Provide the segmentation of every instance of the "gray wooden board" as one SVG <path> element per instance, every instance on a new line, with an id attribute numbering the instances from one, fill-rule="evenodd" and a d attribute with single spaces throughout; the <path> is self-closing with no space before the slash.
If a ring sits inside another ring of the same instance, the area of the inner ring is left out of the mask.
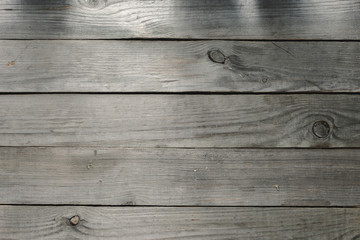
<path id="1" fill-rule="evenodd" d="M 0 206 L 0 239 L 116 239 L 152 240 L 173 239 L 217 240 L 242 239 L 310 239 L 328 240 L 333 239 L 354 240 L 359 238 L 360 234 L 359 224 L 360 220 L 360 209 L 352 208 L 333 208 L 329 209 L 319 208 L 238 208 L 234 207 L 224 208 L 190 208 L 184 207 L 178 208 L 116 207 L 91 207 L 21 206 Z M 71 225 L 69 221 L 75 214 L 81 218 L 77 225 Z"/>
<path id="2" fill-rule="evenodd" d="M 80 204 L 103 205 L 166 205 L 203 206 L 360 206 L 360 149 L 277 149 L 207 149 L 143 148 L 139 149 L 125 148 L 70 148 L 54 147 L 50 148 L 14 147 L 1 147 L 0 152 L 0 204 Z"/>
<path id="3" fill-rule="evenodd" d="M 85 40 L 81 41 L 15 41 L 1 40 L 0 45 L 0 92 L 187 92 L 191 91 L 206 92 L 300 92 L 308 91 L 327 92 L 360 92 L 360 42 L 241 42 L 231 41 L 106 41 L 102 40 L 94 41 Z M 209 59 L 208 52 L 220 50 L 224 55 L 225 64 L 215 63 Z"/>
<path id="4" fill-rule="evenodd" d="M 268 0 L 251 1 L 243 0 L 207 0 L 187 1 L 165 0 L 60 0 L 40 1 L 0 0 L 0 39 L 64 39 L 75 38 L 79 39 L 162 38 L 219 39 L 223 38 L 232 39 L 354 39 L 360 40 L 359 26 L 360 22 L 360 2 L 356 0 L 319 0 L 315 1 L 307 0 L 303 1 L 293 0 L 284 1 Z"/>
<path id="5" fill-rule="evenodd" d="M 107 94 L 37 94 L 33 95 L 0 95 L 0 146 L 91 146 L 140 147 L 306 147 L 319 148 L 360 147 L 360 95 L 328 95 L 324 94 L 272 95 L 199 95 L 159 94 L 151 95 L 143 94 L 127 95 Z"/>

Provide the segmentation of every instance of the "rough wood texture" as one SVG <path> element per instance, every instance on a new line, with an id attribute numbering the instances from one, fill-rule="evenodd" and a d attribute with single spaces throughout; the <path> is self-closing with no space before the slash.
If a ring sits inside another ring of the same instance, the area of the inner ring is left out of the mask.
<path id="1" fill-rule="evenodd" d="M 283 1 L 271 0 L 248 1 L 244 0 L 201 0 L 193 1 L 159 0 L 61 0 L 42 1 L 0 0 L 0 38 L 7 39 L 60 39 L 75 38 L 80 39 L 149 38 L 164 38 L 217 39 L 221 38 L 234 39 L 360 39 L 359 25 L 360 21 L 360 2 L 356 0 L 319 0 L 315 1 L 307 0 L 302 1 L 294 0 Z"/>
<path id="2" fill-rule="evenodd" d="M 335 92 L 360 92 L 360 42 L 341 43 L 337 42 L 251 42 L 217 41 L 103 41 L 13 41 L 2 40 L 0 44 L 0 92 L 185 92 L 189 91 L 208 92 L 290 92 L 306 91 Z M 216 63 L 210 60 L 209 54 L 217 53 L 217 49 L 221 52 L 219 58 L 220 63 Z"/>
<path id="3" fill-rule="evenodd" d="M 235 150 L 231 149 L 153 149 L 149 148 L 139 149 L 93 148 L 20 148 L 0 148 L 0 204 L 81 204 L 104 205 L 149 205 L 254 206 L 351 206 L 360 205 L 360 150 L 316 149 L 318 150 L 290 149 Z"/>
<path id="4" fill-rule="evenodd" d="M 41 94 L 43 95 L 0 95 L 0 146 L 67 146 L 164 147 L 309 147 L 318 148 L 341 147 L 360 147 L 360 95 L 232 95 L 115 95 L 111 94 L 95 95 L 88 94 L 74 95 Z"/>
<path id="5" fill-rule="evenodd" d="M 154 240 L 173 239 L 216 240 L 243 239 L 311 239 L 328 240 L 333 239 L 354 240 L 359 238 L 360 209 L 334 208 L 330 209 L 318 208 L 192 208 L 148 208 L 138 207 L 134 208 L 122 207 L 60 207 L 0 206 L 0 229 L 1 239 L 114 239 Z M 80 219 L 77 225 L 71 225 L 69 219 L 77 215 Z"/>

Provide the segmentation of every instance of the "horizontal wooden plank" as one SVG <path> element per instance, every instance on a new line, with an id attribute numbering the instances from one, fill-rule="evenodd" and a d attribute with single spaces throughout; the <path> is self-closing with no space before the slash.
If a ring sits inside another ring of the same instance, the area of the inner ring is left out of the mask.
<path id="1" fill-rule="evenodd" d="M 243 149 L 179 149 L 171 148 L 153 149 L 149 148 L 137 149 L 101 148 L 33 148 L 29 147 L 9 148 L 2 147 L 0 153 L 0 204 L 80 204 L 103 205 L 176 205 L 201 206 L 360 206 L 360 150 L 350 149 L 311 149 L 261 149 L 257 150 Z"/>
<path id="2" fill-rule="evenodd" d="M 360 42 L 252 42 L 218 41 L 92 41 L 85 40 L 81 41 L 15 41 L 1 40 L 0 48 L 0 92 L 187 92 L 191 91 L 204 92 L 300 92 L 310 91 L 323 92 L 360 92 Z"/>
<path id="3" fill-rule="evenodd" d="M 360 236 L 359 224 L 360 218 L 360 209 L 352 208 L 235 208 L 183 208 L 109 207 L 86 207 L 0 206 L 0 229 L 1 239 L 117 239 L 147 239 L 152 240 L 159 239 L 196 239 L 217 240 L 240 239 L 316 239 L 323 240 L 334 239 L 355 240 Z"/>
<path id="4" fill-rule="evenodd" d="M 125 95 L 109 94 L 42 94 L 38 95 L 0 95 L 0 146 L 90 146 L 141 147 L 306 147 L 318 148 L 360 147 L 360 95 L 309 95 L 305 94 L 293 95 L 158 95 L 129 94 Z"/>
<path id="5" fill-rule="evenodd" d="M 226 39 L 353 39 L 360 39 L 360 32 L 358 28 L 360 21 L 360 2 L 356 0 L 319 0 L 315 1 L 307 0 L 302 1 L 294 0 L 283 1 L 271 0 L 248 1 L 244 0 L 207 0 L 187 1 L 165 0 L 62 0 L 40 1 L 0 0 L 0 38 L 27 39 L 65 39 L 74 38 L 78 39 L 159 38 Z"/>

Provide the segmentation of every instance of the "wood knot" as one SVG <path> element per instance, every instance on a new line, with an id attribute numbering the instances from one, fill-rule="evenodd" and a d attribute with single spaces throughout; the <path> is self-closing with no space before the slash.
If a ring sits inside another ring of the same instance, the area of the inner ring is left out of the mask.
<path id="1" fill-rule="evenodd" d="M 77 215 L 74 216 L 69 219 L 70 224 L 74 226 L 76 226 L 80 221 L 80 217 Z"/>
<path id="2" fill-rule="evenodd" d="M 15 63 L 15 61 L 10 61 L 10 63 L 9 61 L 7 65 L 10 67 L 14 65 Z"/>
<path id="3" fill-rule="evenodd" d="M 224 64 L 226 59 L 225 55 L 219 50 L 211 50 L 208 52 L 208 56 L 210 60 L 216 63 Z"/>
<path id="4" fill-rule="evenodd" d="M 81 3 L 87 7 L 90 8 L 97 9 L 101 9 L 105 7 L 106 7 L 107 0 L 82 0 Z"/>
<path id="5" fill-rule="evenodd" d="M 313 124 L 312 131 L 315 136 L 319 138 L 326 138 L 330 135 L 331 131 L 331 127 L 329 123 L 327 121 L 321 120 L 319 121 L 317 121 Z"/>

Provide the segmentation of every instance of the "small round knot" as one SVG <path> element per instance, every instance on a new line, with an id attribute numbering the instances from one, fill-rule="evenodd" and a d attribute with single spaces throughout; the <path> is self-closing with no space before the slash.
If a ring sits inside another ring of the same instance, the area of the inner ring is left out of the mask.
<path id="1" fill-rule="evenodd" d="M 74 216 L 69 219 L 70 224 L 75 226 L 76 225 L 80 222 L 80 217 L 77 215 Z"/>
<path id="2" fill-rule="evenodd" d="M 331 128 L 329 123 L 323 120 L 319 120 L 321 121 L 316 121 L 313 125 L 312 130 L 314 135 L 319 138 L 325 138 L 329 136 L 331 132 Z"/>
<path id="3" fill-rule="evenodd" d="M 226 59 L 225 55 L 219 50 L 211 50 L 208 52 L 208 56 L 210 60 L 216 63 L 224 64 Z"/>
<path id="4" fill-rule="evenodd" d="M 84 5 L 89 8 L 97 9 L 101 9 L 105 7 L 106 7 L 107 1 L 108 0 L 82 0 L 81 4 Z"/>

